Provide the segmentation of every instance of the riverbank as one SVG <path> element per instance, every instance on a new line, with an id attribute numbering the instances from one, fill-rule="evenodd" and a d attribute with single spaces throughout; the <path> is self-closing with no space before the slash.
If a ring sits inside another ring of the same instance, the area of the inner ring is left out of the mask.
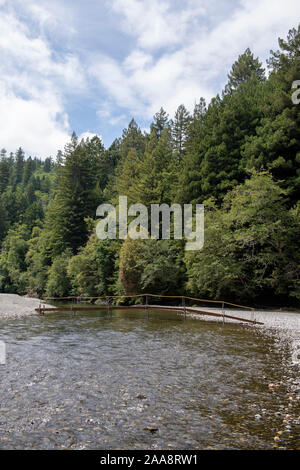
<path id="1" fill-rule="evenodd" d="M 0 294 L 0 319 L 5 318 L 17 318 L 30 315 L 36 314 L 35 309 L 39 307 L 39 306 L 42 301 L 38 299 L 30 298 L 21 296 L 14 294 Z"/>
<path id="2" fill-rule="evenodd" d="M 261 310 L 257 311 L 243 310 L 225 309 L 224 311 L 226 315 L 238 316 L 242 318 L 255 320 L 264 323 L 264 325 L 257 325 L 257 327 L 265 329 L 271 329 L 292 340 L 300 340 L 300 313 L 285 311 Z M 197 314 L 190 314 L 189 317 L 198 318 L 209 321 L 214 321 L 212 320 L 220 321 L 220 319 L 214 319 L 214 317 L 200 316 Z M 222 314 L 222 309 L 212 308 L 205 308 L 205 311 L 209 312 Z M 241 323 L 227 318 L 226 317 L 225 322 L 236 323 Z M 201 312 L 201 308 L 195 308 Z"/>

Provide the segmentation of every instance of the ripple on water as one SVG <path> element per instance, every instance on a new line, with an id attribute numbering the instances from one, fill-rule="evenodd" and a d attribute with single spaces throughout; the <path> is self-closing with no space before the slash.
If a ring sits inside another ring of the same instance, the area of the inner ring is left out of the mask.
<path id="1" fill-rule="evenodd" d="M 1 322 L 1 338 L 7 342 L 7 365 L 0 367 L 0 448 L 35 449 L 69 448 L 76 449 L 143 449 L 246 448 L 267 449 L 277 447 L 293 449 L 298 448 L 299 422 L 299 394 L 295 385 L 296 370 L 290 366 L 289 346 L 253 327 L 188 320 L 185 324 L 181 319 L 168 314 L 168 320 L 156 313 L 146 320 L 142 311 L 129 316 L 123 311 L 113 313 L 112 318 L 94 312 L 79 315 L 55 314 L 43 317 L 31 317 Z"/>

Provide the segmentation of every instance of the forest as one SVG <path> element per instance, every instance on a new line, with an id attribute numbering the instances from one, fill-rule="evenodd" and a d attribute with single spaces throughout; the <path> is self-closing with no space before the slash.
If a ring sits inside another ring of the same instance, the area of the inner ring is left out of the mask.
<path id="1" fill-rule="evenodd" d="M 154 116 L 149 132 L 142 131 L 134 119 L 109 148 L 105 148 L 99 137 L 79 141 L 75 132 L 66 147 L 55 156 L 42 159 L 25 155 L 21 147 L 13 154 L 1 149 L 0 162 L 0 292 L 59 297 L 70 295 L 98 296 L 143 293 L 182 295 L 247 303 L 251 305 L 300 306 L 300 105 L 294 105 L 292 84 L 300 78 L 300 26 L 290 30 L 286 39 L 279 39 L 279 50 L 270 52 L 266 70 L 259 59 L 248 49 L 238 57 L 228 74 L 228 81 L 223 91 L 208 103 L 201 97 L 191 114 L 182 103 L 171 118 L 162 107 Z M 150 208 L 151 204 L 205 204 L 205 243 L 202 251 L 186 252 L 184 240 L 99 240 L 96 235 L 96 209 L 102 202 L 117 205 L 119 195 L 127 195 L 129 204 L 141 203 Z"/>

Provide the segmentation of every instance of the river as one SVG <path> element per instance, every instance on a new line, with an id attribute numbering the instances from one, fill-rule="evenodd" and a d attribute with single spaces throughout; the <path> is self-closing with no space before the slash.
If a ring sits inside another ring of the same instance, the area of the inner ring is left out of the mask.
<path id="1" fill-rule="evenodd" d="M 299 394 L 292 392 L 297 380 L 296 369 L 291 364 L 291 352 L 288 344 L 279 340 L 275 334 L 268 334 L 257 327 L 196 320 L 183 321 L 183 317 L 169 312 L 151 312 L 148 319 L 143 310 L 131 312 L 122 310 L 113 312 L 57 313 L 0 321 L 0 338 L 7 344 L 7 364 L 0 366 L 0 449 L 246 449 L 299 448 Z"/>

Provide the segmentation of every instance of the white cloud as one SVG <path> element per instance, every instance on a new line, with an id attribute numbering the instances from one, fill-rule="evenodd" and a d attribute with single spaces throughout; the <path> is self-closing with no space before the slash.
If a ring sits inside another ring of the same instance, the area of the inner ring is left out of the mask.
<path id="1" fill-rule="evenodd" d="M 108 122 L 109 122 L 109 124 L 113 126 L 122 124 L 124 125 L 128 123 L 128 119 L 125 113 L 120 115 L 116 116 L 110 118 Z"/>
<path id="2" fill-rule="evenodd" d="M 42 27 L 46 26 L 47 25 L 54 25 L 57 23 L 56 18 L 48 9 L 44 8 L 41 4 L 37 4 L 33 1 L 29 1 L 27 0 L 26 4 L 25 8 L 26 7 L 32 16 L 33 17 L 37 20 Z"/>
<path id="3" fill-rule="evenodd" d="M 106 123 L 108 122 L 111 126 L 122 125 L 120 124 L 126 125 L 128 122 L 128 118 L 126 114 L 124 113 L 120 114 L 116 114 L 114 105 L 112 102 L 106 101 L 101 104 L 101 106 L 96 113 L 100 121 L 100 123 Z"/>
<path id="4" fill-rule="evenodd" d="M 47 0 L 25 0 L 14 0 L 15 7 L 15 11 L 20 10 L 31 20 L 38 23 L 39 26 L 42 33 L 49 31 L 54 34 L 61 36 L 61 32 L 64 37 L 75 34 L 75 30 L 72 24 L 73 18 L 73 10 L 66 4 L 66 0 L 63 1 L 59 0 L 51 0 L 51 3 Z"/>
<path id="5" fill-rule="evenodd" d="M 54 156 L 59 148 L 63 148 L 69 138 L 68 133 L 68 124 L 67 117 L 63 114 L 62 110 L 54 100 L 42 103 L 33 99 L 25 100 L 8 93 L 0 93 L 0 108 L 2 111 L 0 114 L 1 146 L 13 151 L 20 146 L 28 153 L 34 156 L 41 156 L 45 158 L 50 155 Z M 62 116 L 60 122 L 56 121 L 58 115 Z"/>
<path id="6" fill-rule="evenodd" d="M 86 140 L 88 138 L 90 140 L 94 137 L 96 136 L 102 140 L 102 136 L 96 133 L 92 133 L 88 131 L 87 131 L 83 133 L 78 137 L 79 142 L 80 141 L 83 139 Z"/>
<path id="7" fill-rule="evenodd" d="M 125 31 L 137 37 L 138 46 L 148 49 L 153 49 L 180 44 L 184 38 L 194 18 L 205 13 L 205 9 L 198 2 L 186 1 L 183 8 L 173 9 L 171 7 L 172 3 L 168 1 L 154 0 L 150 1 L 128 0 L 112 0 L 112 9 L 123 16 L 122 26 Z"/>
<path id="8" fill-rule="evenodd" d="M 124 125 L 132 115 L 142 121 L 144 127 L 162 105 L 171 116 L 182 102 L 191 110 L 202 95 L 209 100 L 226 83 L 226 74 L 235 60 L 248 46 L 262 59 L 268 57 L 270 49 L 276 49 L 278 36 L 285 37 L 290 28 L 297 25 L 300 14 L 300 0 L 238 0 L 139 0 L 117 0 L 77 2 L 70 0 L 32 0 L 8 2 L 0 0 L 0 103 L 1 107 L 0 124 L 0 146 L 13 151 L 21 144 L 29 153 L 44 156 L 55 153 L 57 148 L 62 148 L 70 135 L 69 118 L 66 113 L 66 103 L 71 100 L 77 123 L 92 100 L 92 108 L 99 102 L 97 115 L 104 127 Z M 82 134 L 88 136 L 95 135 L 88 131 Z"/>
<path id="9" fill-rule="evenodd" d="M 43 84 L 45 79 L 50 79 L 54 77 L 66 86 L 71 85 L 75 88 L 79 89 L 85 87 L 84 76 L 81 70 L 80 64 L 76 56 L 71 54 L 65 54 L 60 60 L 54 59 L 52 50 L 46 40 L 41 37 L 32 37 L 31 33 L 28 27 L 11 14 L 2 14 L 0 18 L 0 36 L 1 66 L 2 77 L 6 75 L 11 75 L 9 69 L 15 70 L 22 68 L 23 73 L 26 72 L 32 77 L 32 82 L 38 75 L 38 81 Z"/>
<path id="10" fill-rule="evenodd" d="M 20 145 L 29 153 L 44 157 L 50 154 L 55 154 L 58 148 L 62 148 L 69 138 L 70 131 L 67 116 L 64 110 L 63 101 L 63 92 L 71 86 L 73 90 L 82 91 L 85 87 L 85 79 L 76 55 L 66 54 L 59 58 L 55 58 L 50 46 L 42 36 L 33 35 L 26 24 L 20 21 L 14 13 L 10 12 L 2 12 L 0 19 L 0 52 L 1 56 L 0 71 L 0 101 L 1 105 L 0 128 L 0 146 L 13 151 Z"/>
<path id="11" fill-rule="evenodd" d="M 297 19 L 300 15 L 300 4 L 298 0 L 285 0 L 284 4 L 279 0 L 243 0 L 227 5 L 226 15 L 222 15 L 218 8 L 221 2 L 188 0 L 172 9 L 172 1 L 146 0 L 112 0 L 112 9 L 123 17 L 122 28 L 136 39 L 135 47 L 122 62 L 103 56 L 91 66 L 90 72 L 104 88 L 110 97 L 118 106 L 128 109 L 131 114 L 148 119 L 163 105 L 170 114 L 174 113 L 179 104 L 183 103 L 191 110 L 195 102 L 203 95 L 208 100 L 219 91 L 220 83 L 226 83 L 226 73 L 237 58 L 248 46 L 263 59 L 268 58 L 270 48 L 276 48 L 278 35 L 285 38 L 290 27 L 297 26 Z"/>
<path id="12" fill-rule="evenodd" d="M 89 71 L 90 75 L 98 81 L 107 91 L 118 105 L 122 107 L 129 108 L 136 113 L 140 111 L 140 102 L 125 73 L 116 61 L 108 57 L 101 55 L 103 56 L 98 56 L 96 60 L 93 60 L 93 64 L 90 66 Z"/>

